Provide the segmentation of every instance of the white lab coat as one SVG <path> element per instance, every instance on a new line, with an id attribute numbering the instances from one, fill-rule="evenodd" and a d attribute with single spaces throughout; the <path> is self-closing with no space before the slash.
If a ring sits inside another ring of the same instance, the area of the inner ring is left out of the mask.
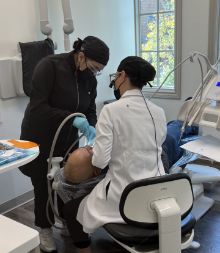
<path id="1" fill-rule="evenodd" d="M 155 142 L 155 129 L 149 112 L 139 89 L 133 89 L 125 92 L 119 100 L 113 103 L 104 106 L 101 112 L 96 126 L 97 134 L 94 145 L 92 164 L 100 168 L 105 168 L 109 163 L 109 169 L 104 179 L 98 183 L 91 193 L 82 200 L 78 210 L 77 219 L 83 226 L 84 232 L 91 233 L 97 228 L 107 223 L 114 222 L 124 222 L 119 212 L 119 203 L 122 191 L 130 182 L 141 179 L 165 174 L 161 159 L 162 145 L 166 136 L 166 123 L 164 111 L 150 101 L 146 101 L 155 123 L 157 144 Z M 157 162 L 157 155 L 158 157 L 158 165 Z"/>

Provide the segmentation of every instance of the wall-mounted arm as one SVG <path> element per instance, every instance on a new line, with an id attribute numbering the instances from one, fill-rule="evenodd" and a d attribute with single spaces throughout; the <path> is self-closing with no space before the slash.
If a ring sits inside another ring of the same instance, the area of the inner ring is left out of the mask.
<path id="1" fill-rule="evenodd" d="M 52 34 L 52 29 L 49 24 L 48 17 L 48 13 L 47 0 L 39 0 L 40 12 L 40 28 L 42 33 L 48 37 Z"/>
<path id="2" fill-rule="evenodd" d="M 74 30 L 73 22 L 71 13 L 70 0 L 62 0 L 62 5 L 64 17 L 64 24 L 63 28 L 64 34 L 64 46 L 66 51 L 70 51 L 70 45 L 69 34 L 71 34 Z"/>

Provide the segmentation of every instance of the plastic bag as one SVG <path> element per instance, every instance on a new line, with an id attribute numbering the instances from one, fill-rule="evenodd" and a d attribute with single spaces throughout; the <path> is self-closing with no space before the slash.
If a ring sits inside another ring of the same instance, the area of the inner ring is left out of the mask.
<path id="1" fill-rule="evenodd" d="M 105 173 L 104 173 L 78 184 L 72 184 L 66 181 L 63 175 L 63 168 L 59 170 L 58 170 L 55 175 L 54 180 L 57 183 L 58 187 L 57 192 L 60 197 L 64 202 L 65 203 L 71 200 L 71 199 L 75 199 L 80 197 L 87 196 L 100 181 L 105 177 Z"/>

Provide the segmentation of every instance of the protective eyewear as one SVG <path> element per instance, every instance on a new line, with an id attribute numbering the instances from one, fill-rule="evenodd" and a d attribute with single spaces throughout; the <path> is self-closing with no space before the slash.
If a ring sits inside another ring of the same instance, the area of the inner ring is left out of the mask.
<path id="1" fill-rule="evenodd" d="M 87 64 L 88 69 L 92 72 L 94 76 L 98 76 L 102 74 L 102 69 L 100 69 L 96 66 L 94 66 L 91 62 L 87 60 L 86 62 Z"/>
<path id="2" fill-rule="evenodd" d="M 110 82 L 112 82 L 112 81 L 117 79 L 121 73 L 122 72 L 117 72 L 109 75 L 110 79 Z"/>

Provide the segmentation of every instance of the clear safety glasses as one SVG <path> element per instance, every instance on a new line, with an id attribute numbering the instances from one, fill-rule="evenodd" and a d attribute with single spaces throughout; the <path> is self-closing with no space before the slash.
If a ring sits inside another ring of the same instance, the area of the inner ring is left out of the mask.
<path id="1" fill-rule="evenodd" d="M 111 81 L 116 80 L 121 73 L 122 72 L 117 72 L 109 75 L 110 79 L 110 82 L 113 82 Z"/>
<path id="2" fill-rule="evenodd" d="M 98 76 L 101 75 L 103 70 L 98 68 L 97 66 L 93 65 L 93 63 L 89 62 L 91 61 L 86 60 L 87 67 L 88 67 L 91 72 L 92 72 L 94 76 Z"/>

